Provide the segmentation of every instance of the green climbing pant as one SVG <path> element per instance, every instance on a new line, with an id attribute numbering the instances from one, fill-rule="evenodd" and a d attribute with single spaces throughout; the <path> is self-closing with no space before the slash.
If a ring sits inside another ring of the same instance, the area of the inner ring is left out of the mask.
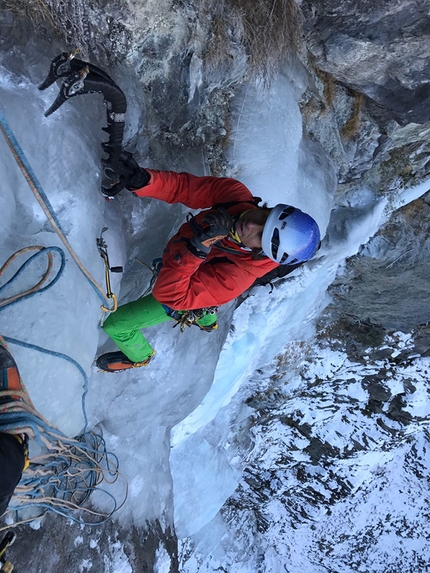
<path id="1" fill-rule="evenodd" d="M 133 362 L 143 362 L 152 355 L 153 349 L 139 329 L 150 327 L 174 319 L 169 315 L 165 307 L 154 298 L 152 293 L 142 298 L 118 307 L 117 311 L 109 315 L 103 325 L 104 330 L 116 344 L 121 351 Z M 197 324 L 203 327 L 207 327 L 216 323 L 217 315 L 210 313 L 206 313 L 203 317 L 197 321 Z"/>

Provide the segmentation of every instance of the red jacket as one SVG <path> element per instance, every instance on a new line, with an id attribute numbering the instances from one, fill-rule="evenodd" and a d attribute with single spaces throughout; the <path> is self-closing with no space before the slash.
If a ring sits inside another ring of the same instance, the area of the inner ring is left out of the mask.
<path id="1" fill-rule="evenodd" d="M 188 249 L 186 240 L 194 236 L 189 223 L 185 223 L 168 243 L 163 253 L 163 265 L 153 289 L 153 295 L 159 302 L 177 310 L 190 310 L 213 306 L 218 306 L 237 298 L 259 278 L 279 265 L 267 257 L 261 260 L 254 260 L 250 252 L 242 249 L 227 236 L 217 244 L 233 252 L 226 252 L 214 245 L 205 259 L 199 258 Z M 146 170 L 151 174 L 150 184 L 136 191 L 137 196 L 154 198 L 171 203 L 181 203 L 192 209 L 202 209 L 209 208 L 219 203 L 239 202 L 226 209 L 231 216 L 258 207 L 248 202 L 253 200 L 253 196 L 247 187 L 239 181 L 229 178 L 199 177 L 186 173 L 165 172 Z M 196 215 L 196 222 L 200 224 L 205 212 Z"/>

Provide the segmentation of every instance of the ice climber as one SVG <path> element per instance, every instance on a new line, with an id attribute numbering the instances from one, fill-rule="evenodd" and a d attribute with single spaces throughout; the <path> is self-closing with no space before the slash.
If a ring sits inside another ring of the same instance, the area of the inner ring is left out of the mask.
<path id="1" fill-rule="evenodd" d="M 183 327 L 195 324 L 207 332 L 217 328 L 217 307 L 233 300 L 253 285 L 256 280 L 281 265 L 289 265 L 292 269 L 312 258 L 320 244 L 320 233 L 317 224 L 311 216 L 292 206 L 279 204 L 273 208 L 261 207 L 245 185 L 234 179 L 205 176 L 199 177 L 188 173 L 164 172 L 139 167 L 130 154 L 123 153 L 121 184 L 138 197 L 148 197 L 172 203 L 181 203 L 192 209 L 203 209 L 196 216 L 190 216 L 168 243 L 163 254 L 161 267 L 151 294 L 118 307 L 105 321 L 103 328 L 121 351 L 104 354 L 98 358 L 96 364 L 102 370 L 113 372 L 147 365 L 154 354 L 152 347 L 142 334 L 141 329 L 174 319 Z"/>

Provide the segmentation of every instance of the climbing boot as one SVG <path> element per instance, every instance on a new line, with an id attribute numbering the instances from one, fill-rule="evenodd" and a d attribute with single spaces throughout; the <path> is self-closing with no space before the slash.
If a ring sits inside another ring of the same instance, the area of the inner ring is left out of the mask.
<path id="1" fill-rule="evenodd" d="M 128 359 L 124 353 L 120 351 L 110 352 L 102 355 L 97 358 L 95 363 L 99 370 L 107 372 L 117 372 L 140 367 L 148 365 L 154 353 L 149 357 L 145 360 L 141 362 L 133 362 L 129 359 Z"/>

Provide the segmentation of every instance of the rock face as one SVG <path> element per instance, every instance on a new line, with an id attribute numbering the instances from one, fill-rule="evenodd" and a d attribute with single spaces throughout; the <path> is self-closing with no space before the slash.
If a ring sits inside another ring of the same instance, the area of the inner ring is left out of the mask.
<path id="1" fill-rule="evenodd" d="M 302 102 L 305 133 L 320 141 L 333 160 L 338 170 L 338 203 L 347 205 L 358 184 L 377 192 L 393 194 L 399 185 L 410 185 L 426 176 L 430 171 L 428 134 L 430 127 L 428 105 L 430 64 L 428 56 L 430 45 L 428 8 L 425 3 L 402 0 L 374 2 L 369 1 L 333 3 L 327 0 L 301 3 L 305 40 L 302 58 L 312 79 Z"/>
<path id="2" fill-rule="evenodd" d="M 361 249 L 360 254 L 349 259 L 345 272 L 339 275 L 330 288 L 330 293 L 334 298 L 337 311 L 362 322 L 376 324 L 387 330 L 400 330 L 407 333 L 418 325 L 430 322 L 430 295 L 428 286 L 430 279 L 430 239 L 428 231 L 430 212 L 429 205 L 421 198 L 404 207 L 394 214 L 386 225 Z"/>
<path id="3" fill-rule="evenodd" d="M 430 19 L 427 2 L 410 0 L 348 1 L 339 3 L 331 0 L 302 1 L 298 3 L 302 13 L 303 39 L 300 57 L 309 74 L 309 86 L 302 103 L 305 134 L 321 142 L 337 166 L 341 195 L 359 178 L 374 189 L 389 189 L 399 181 L 408 183 L 411 178 L 423 178 L 428 171 L 430 112 L 427 104 L 430 88 Z M 146 124 L 151 126 L 149 157 L 161 168 L 177 168 L 173 159 L 185 150 L 195 150 L 195 171 L 222 175 L 227 172 L 223 152 L 230 130 L 229 105 L 235 89 L 249 74 L 248 62 L 262 56 L 251 52 L 267 41 L 259 29 L 249 30 L 250 17 L 237 0 L 225 0 L 221 3 L 177 2 L 171 0 L 151 1 L 139 5 L 121 0 L 113 2 L 89 2 L 82 0 L 66 4 L 58 0 L 36 3 L 32 11 L 23 0 L 6 0 L 29 12 L 40 34 L 53 35 L 47 23 L 54 23 L 59 37 L 71 48 L 81 47 L 83 56 L 110 69 L 118 82 L 123 74 L 137 74 L 143 90 L 147 119 Z M 290 0 L 282 0 L 282 9 L 291 21 L 298 22 Z M 284 34 L 290 33 L 292 47 L 297 43 L 297 35 L 287 29 Z M 260 42 L 251 41 L 247 35 L 256 34 Z M 205 157 L 202 162 L 200 150 L 204 145 Z M 170 164 L 163 164 L 167 154 Z M 271 24 L 270 32 L 277 29 Z"/>
<path id="4" fill-rule="evenodd" d="M 144 531 L 133 526 L 121 528 L 113 521 L 107 522 L 99 526 L 86 526 L 61 519 L 51 514 L 46 517 L 42 527 L 35 531 L 27 527 L 16 528 L 17 543 L 8 550 L 7 557 L 18 570 L 30 569 L 35 572 L 49 571 L 53 573 L 72 572 L 109 572 L 154 571 L 158 553 L 162 547 L 171 557 L 171 571 L 177 571 L 177 542 L 175 533 L 159 522 L 149 525 Z M 47 540 L 49 530 L 49 543 Z"/>
<path id="5" fill-rule="evenodd" d="M 315 57 L 319 66 L 342 82 L 365 94 L 406 124 L 412 122 L 421 124 L 430 120 L 430 110 L 427 103 L 430 93 L 430 64 L 428 56 L 430 41 L 430 16 L 427 2 L 408 0 L 384 0 L 375 2 L 370 0 L 336 2 L 329 0 L 304 1 L 301 5 L 303 13 L 307 47 Z"/>

